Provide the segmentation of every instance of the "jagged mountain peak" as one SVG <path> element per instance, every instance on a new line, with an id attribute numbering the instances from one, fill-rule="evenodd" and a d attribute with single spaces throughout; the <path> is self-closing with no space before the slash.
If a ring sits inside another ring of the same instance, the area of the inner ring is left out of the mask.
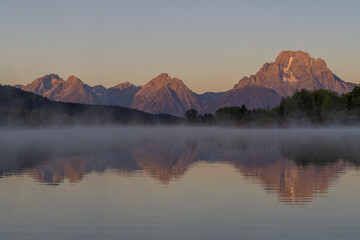
<path id="1" fill-rule="evenodd" d="M 327 65 L 325 61 L 324 60 L 320 58 L 316 59 L 311 57 L 307 52 L 299 51 L 293 51 L 287 50 L 280 53 L 275 60 L 275 64 L 276 62 L 282 69 L 286 69 L 288 72 L 291 68 L 302 67 L 302 69 L 309 68 L 309 69 L 320 68 L 323 70 L 327 70 Z"/>
<path id="2" fill-rule="evenodd" d="M 34 83 L 38 84 L 42 84 L 46 85 L 53 84 L 59 82 L 64 82 L 64 80 L 56 74 L 47 74 L 43 76 L 34 80 Z"/>
<path id="3" fill-rule="evenodd" d="M 44 96 L 46 92 L 47 92 L 53 88 L 54 86 L 58 86 L 62 84 L 63 84 L 64 80 L 57 75 L 55 74 L 48 74 L 36 79 L 30 84 L 24 85 L 26 86 L 20 85 L 17 87 L 19 88 L 26 91 L 33 92 L 40 95 Z"/>
<path id="4" fill-rule="evenodd" d="M 31 83 L 25 86 L 19 85 L 16 87 L 26 91 L 32 92 L 56 101 L 89 104 L 102 104 L 129 107 L 133 97 L 140 88 L 128 83 L 120 84 L 122 89 L 112 88 L 108 89 L 101 85 L 91 86 L 88 85 L 74 75 L 69 76 L 67 80 L 65 81 L 56 74 L 49 74 L 37 79 L 36 79 Z"/>
<path id="5" fill-rule="evenodd" d="M 280 52 L 278 56 L 276 57 L 275 62 L 277 62 L 281 59 L 285 57 L 289 58 L 289 57 L 306 58 L 311 58 L 310 54 L 306 52 L 299 50 L 295 51 L 291 50 L 285 50 L 281 52 Z"/>
<path id="6" fill-rule="evenodd" d="M 84 83 L 80 79 L 73 75 L 70 75 L 66 81 L 64 81 L 68 84 L 78 84 L 83 85 Z"/>
<path id="7" fill-rule="evenodd" d="M 157 79 L 162 80 L 171 79 L 171 78 L 168 73 L 162 73 L 160 74 L 154 78 L 152 79 Z"/>
<path id="8" fill-rule="evenodd" d="M 129 82 L 125 82 L 123 83 L 118 84 L 112 88 L 115 88 L 120 90 L 124 90 L 131 87 L 136 87 L 135 85 Z"/>
<path id="9" fill-rule="evenodd" d="M 201 110 L 202 108 L 201 104 L 196 94 L 189 89 L 180 79 L 176 78 L 171 78 L 167 73 L 163 73 L 152 79 L 139 90 L 134 97 L 131 107 L 139 110 L 146 111 L 152 113 L 165 113 L 174 115 L 178 116 L 182 116 L 185 111 L 191 108 Z"/>
<path id="10" fill-rule="evenodd" d="M 164 85 L 176 83 L 184 83 L 180 79 L 176 77 L 172 78 L 168 73 L 161 73 L 161 74 L 154 78 L 150 80 L 149 84 L 157 84 Z"/>
<path id="11" fill-rule="evenodd" d="M 51 74 L 47 74 L 44 76 L 40 78 L 46 79 L 44 78 L 50 79 L 54 79 L 61 80 L 62 79 L 59 75 L 52 73 Z"/>
<path id="12" fill-rule="evenodd" d="M 265 63 L 257 73 L 248 77 L 242 78 L 233 88 L 237 89 L 250 86 L 264 87 L 273 89 L 282 96 L 288 96 L 293 94 L 296 89 L 305 89 L 309 90 L 320 89 L 325 89 L 341 93 L 350 92 L 354 85 L 350 83 L 346 83 L 332 73 L 332 72 L 327 66 L 326 62 L 320 58 L 316 59 L 311 57 L 308 53 L 301 51 L 293 51 L 287 50 L 282 52 L 276 57 L 275 62 Z"/>

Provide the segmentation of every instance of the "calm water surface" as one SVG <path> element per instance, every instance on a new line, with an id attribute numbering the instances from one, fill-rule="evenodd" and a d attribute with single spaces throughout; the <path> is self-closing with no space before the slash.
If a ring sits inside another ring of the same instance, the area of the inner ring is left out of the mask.
<path id="1" fill-rule="evenodd" d="M 252 129 L 168 127 L 120 127 L 116 128 L 85 128 L 30 130 L 0 130 L 0 239 L 194 239 L 360 239 L 360 154 L 360 129 Z"/>

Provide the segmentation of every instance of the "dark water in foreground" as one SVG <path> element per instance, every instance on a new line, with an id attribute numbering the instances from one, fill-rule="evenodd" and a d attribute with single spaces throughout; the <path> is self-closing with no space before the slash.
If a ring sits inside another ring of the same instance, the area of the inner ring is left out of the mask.
<path id="1" fill-rule="evenodd" d="M 0 239 L 193 239 L 360 239 L 360 156 L 360 129 L 321 129 L 249 130 L 225 128 L 124 128 L 28 130 L 0 130 Z"/>

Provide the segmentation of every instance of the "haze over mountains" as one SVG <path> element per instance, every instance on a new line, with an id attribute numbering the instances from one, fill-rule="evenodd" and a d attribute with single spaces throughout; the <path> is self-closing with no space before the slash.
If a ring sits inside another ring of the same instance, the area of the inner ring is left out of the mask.
<path id="1" fill-rule="evenodd" d="M 119 84 L 108 89 L 100 85 L 91 87 L 74 76 L 70 76 L 66 81 L 53 73 L 37 79 L 25 86 L 15 85 L 20 89 L 44 96 L 52 100 L 66 102 L 90 104 L 102 104 L 128 107 L 151 113 L 165 113 L 178 116 L 182 116 L 186 110 L 193 108 L 203 113 L 208 112 L 214 113 L 217 109 L 227 106 L 240 106 L 244 104 L 248 109 L 274 107 L 280 102 L 283 97 L 290 96 L 298 89 L 305 89 L 309 90 L 322 89 L 330 90 L 341 94 L 352 90 L 355 84 L 343 81 L 329 70 L 324 60 L 312 58 L 309 54 L 301 51 L 282 51 L 274 62 L 264 64 L 262 68 L 254 75 L 242 78 L 234 87 L 226 92 L 197 94 L 189 89 L 180 79 L 171 77 L 164 72 L 151 80 L 143 86 L 136 86 L 128 82 Z"/>

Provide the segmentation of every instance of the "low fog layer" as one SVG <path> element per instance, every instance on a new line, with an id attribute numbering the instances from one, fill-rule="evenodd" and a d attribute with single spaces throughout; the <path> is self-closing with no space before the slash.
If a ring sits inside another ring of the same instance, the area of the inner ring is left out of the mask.
<path id="1" fill-rule="evenodd" d="M 165 145 L 170 143 L 179 145 L 193 142 L 205 144 L 211 142 L 223 147 L 228 147 L 234 149 L 250 146 L 261 148 L 265 147 L 276 148 L 282 148 L 286 147 L 291 148 L 308 145 L 322 147 L 331 147 L 348 151 L 356 149 L 359 145 L 360 141 L 360 129 L 356 128 L 338 128 L 316 129 L 309 128 L 301 129 L 244 129 L 213 127 L 119 127 L 87 128 L 78 128 L 43 129 L 31 130 L 0 130 L 0 147 L 2 154 L 2 159 L 25 150 L 30 152 L 39 151 L 44 152 L 48 155 L 59 155 L 84 154 L 108 151 L 120 151 L 129 147 L 140 146 L 149 142 L 159 145 Z"/>

